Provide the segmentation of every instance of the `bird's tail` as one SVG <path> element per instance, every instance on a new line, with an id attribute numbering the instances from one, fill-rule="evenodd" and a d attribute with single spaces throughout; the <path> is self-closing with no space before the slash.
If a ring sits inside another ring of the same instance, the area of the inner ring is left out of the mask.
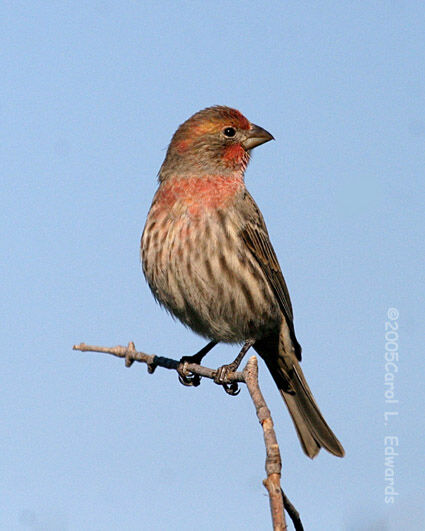
<path id="1" fill-rule="evenodd" d="M 301 369 L 300 365 L 293 352 L 288 355 L 285 351 L 281 342 L 275 351 L 270 351 L 270 343 L 259 342 L 255 344 L 255 348 L 265 361 L 278 388 L 287 406 L 293 421 L 300 441 L 304 451 L 310 458 L 314 458 L 322 447 L 334 455 L 340 457 L 344 456 L 344 449 L 324 419 L 317 405 Z"/>

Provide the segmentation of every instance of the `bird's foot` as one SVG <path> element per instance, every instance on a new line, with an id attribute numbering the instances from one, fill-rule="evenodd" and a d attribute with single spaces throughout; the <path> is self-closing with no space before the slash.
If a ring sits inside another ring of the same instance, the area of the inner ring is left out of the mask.
<path id="1" fill-rule="evenodd" d="M 190 363 L 196 363 L 195 361 L 191 361 L 192 356 L 185 356 L 181 358 L 180 363 L 177 369 L 178 375 L 179 380 L 182 385 L 187 386 L 192 386 L 196 387 L 200 385 L 201 377 L 188 371 L 187 366 Z"/>
<path id="2" fill-rule="evenodd" d="M 232 363 L 222 366 L 217 369 L 216 374 L 214 380 L 216 384 L 222 385 L 227 394 L 234 396 L 238 395 L 240 391 L 238 383 L 235 381 L 231 382 L 227 382 L 229 373 L 235 372 L 238 368 L 247 351 L 255 344 L 255 339 L 249 339 L 245 341 L 245 342 L 241 350 L 236 358 Z"/>
<path id="3" fill-rule="evenodd" d="M 199 375 L 194 374 L 187 370 L 187 364 L 195 364 L 200 365 L 204 356 L 218 343 L 215 341 L 211 341 L 197 353 L 193 355 L 189 356 L 183 356 L 180 360 L 180 364 L 177 370 L 179 376 L 179 380 L 183 385 L 188 386 L 199 386 L 201 378 Z"/>
<path id="4" fill-rule="evenodd" d="M 232 396 L 237 396 L 240 392 L 239 384 L 235 381 L 229 383 L 227 380 L 229 374 L 235 372 L 239 365 L 238 363 L 232 362 L 232 363 L 219 367 L 216 371 L 214 382 L 219 385 L 222 385 L 226 393 Z"/>

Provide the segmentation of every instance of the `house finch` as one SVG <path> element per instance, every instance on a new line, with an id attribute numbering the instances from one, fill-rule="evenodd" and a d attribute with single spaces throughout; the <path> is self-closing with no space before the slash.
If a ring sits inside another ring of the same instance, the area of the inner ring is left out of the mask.
<path id="1" fill-rule="evenodd" d="M 159 172 L 159 186 L 152 203 L 141 240 L 141 256 L 144 274 L 156 300 L 183 323 L 199 334 L 211 340 L 193 359 L 198 362 L 218 342 L 245 344 L 234 363 L 217 372 L 217 380 L 225 379 L 226 370 L 235 370 L 246 351 L 252 346 L 264 360 L 288 408 L 304 451 L 310 457 L 314 457 L 322 447 L 337 456 L 344 456 L 344 450 L 321 414 L 301 370 L 301 348 L 295 336 L 292 307 L 287 287 L 261 213 L 245 186 L 244 175 L 250 156 L 250 150 L 272 139 L 272 135 L 262 128 L 251 123 L 237 110 L 222 106 L 215 106 L 200 111 L 183 123 L 174 134 Z"/>

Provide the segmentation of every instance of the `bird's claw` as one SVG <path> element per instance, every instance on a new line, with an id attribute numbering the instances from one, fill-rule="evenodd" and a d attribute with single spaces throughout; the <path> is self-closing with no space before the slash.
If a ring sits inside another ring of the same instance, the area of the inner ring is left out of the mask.
<path id="1" fill-rule="evenodd" d="M 177 369 L 178 375 L 179 380 L 182 385 L 187 386 L 192 386 L 196 387 L 200 385 L 201 378 L 199 375 L 190 373 L 187 369 L 188 361 L 184 361 L 179 364 Z"/>
<path id="2" fill-rule="evenodd" d="M 232 382 L 229 384 L 226 383 L 222 385 L 226 393 L 232 396 L 236 396 L 240 393 L 240 389 L 238 383 L 239 382 Z"/>
<path id="3" fill-rule="evenodd" d="M 218 368 L 215 375 L 214 380 L 215 383 L 222 386 L 227 394 L 234 396 L 238 395 L 240 391 L 238 383 L 234 381 L 229 383 L 227 380 L 229 373 L 234 372 L 235 368 L 234 364 L 227 364 L 229 365 L 224 365 Z"/>

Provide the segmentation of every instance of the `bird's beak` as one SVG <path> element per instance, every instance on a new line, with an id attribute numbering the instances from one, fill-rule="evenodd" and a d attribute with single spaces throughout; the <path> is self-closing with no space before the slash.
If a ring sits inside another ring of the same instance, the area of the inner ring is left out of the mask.
<path id="1" fill-rule="evenodd" d="M 254 148 L 271 140 L 274 140 L 274 137 L 267 131 L 259 126 L 255 125 L 256 124 L 251 124 L 251 128 L 247 133 L 246 137 L 241 144 L 245 150 L 250 150 Z"/>

